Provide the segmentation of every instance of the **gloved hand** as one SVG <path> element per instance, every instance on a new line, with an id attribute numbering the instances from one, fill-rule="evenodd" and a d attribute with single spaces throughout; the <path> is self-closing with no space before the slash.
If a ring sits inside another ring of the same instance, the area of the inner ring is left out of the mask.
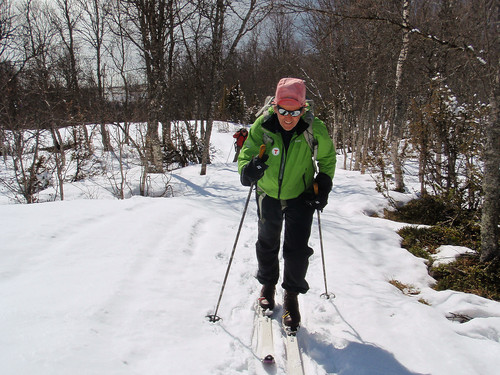
<path id="1" fill-rule="evenodd" d="M 317 184 L 318 189 L 318 193 L 313 195 L 314 196 L 309 195 L 304 198 L 307 205 L 317 210 L 323 211 L 321 210 L 327 205 L 328 201 L 328 197 L 333 185 L 332 180 L 329 176 L 325 174 L 320 172 L 316 177 L 314 183 Z"/>
<path id="2" fill-rule="evenodd" d="M 241 183 L 245 186 L 249 186 L 259 180 L 263 176 L 265 171 L 269 167 L 264 163 L 269 159 L 269 155 L 265 154 L 260 158 L 256 156 L 243 168 L 241 176 Z"/>

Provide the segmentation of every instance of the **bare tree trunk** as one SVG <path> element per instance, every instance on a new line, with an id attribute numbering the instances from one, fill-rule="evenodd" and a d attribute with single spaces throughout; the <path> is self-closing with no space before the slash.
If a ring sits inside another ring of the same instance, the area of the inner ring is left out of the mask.
<path id="1" fill-rule="evenodd" d="M 34 134 L 28 136 L 28 140 L 25 139 L 26 133 L 31 133 L 21 130 L 14 130 L 13 135 L 14 141 L 12 147 L 12 154 L 13 166 L 15 174 L 15 179 L 17 186 L 13 186 L 8 189 L 23 196 L 28 204 L 37 202 L 35 195 L 38 191 L 38 180 L 37 175 L 44 166 L 43 161 L 44 159 L 39 157 L 40 139 L 40 130 L 35 130 Z M 25 165 L 25 156 L 27 163 L 28 159 L 26 156 L 28 143 L 32 154 L 31 160 L 29 165 Z"/>
<path id="2" fill-rule="evenodd" d="M 363 111 L 360 116 L 361 129 L 361 133 L 359 134 L 358 147 L 359 163 L 358 167 L 363 175 L 366 171 L 367 159 L 368 155 L 369 139 L 371 126 L 371 122 L 374 116 L 372 116 L 374 110 L 373 106 L 375 91 L 376 70 L 372 68 L 368 75 L 368 81 L 364 103 L 366 103 L 363 107 Z M 373 59 L 372 47 L 370 44 L 369 49 L 369 55 L 368 60 L 370 63 Z"/>
<path id="3" fill-rule="evenodd" d="M 174 52 L 174 46 L 169 44 L 175 40 L 168 37 L 174 33 L 179 21 L 177 18 L 179 10 L 175 8 L 176 4 L 174 0 L 156 0 L 152 1 L 134 0 L 122 0 L 123 9 L 131 23 L 137 28 L 139 36 L 134 36 L 122 26 L 119 26 L 121 31 L 128 36 L 129 40 L 139 48 L 144 59 L 147 84 L 148 88 L 148 126 L 146 138 L 146 163 L 145 167 L 149 173 L 163 173 L 163 158 L 161 144 L 158 132 L 160 123 L 165 125 L 168 121 L 165 117 L 164 107 L 168 101 L 166 94 L 169 83 L 167 79 L 169 69 L 167 65 L 174 58 L 168 54 Z"/>
<path id="4" fill-rule="evenodd" d="M 91 141 L 86 124 L 82 124 L 81 127 L 84 135 L 85 145 L 89 153 L 92 153 L 92 146 Z"/>
<path id="5" fill-rule="evenodd" d="M 0 127 L 0 154 L 3 158 L 5 163 L 7 160 L 8 151 L 9 149 L 8 144 L 6 141 L 4 129 L 3 127 Z"/>
<path id="6" fill-rule="evenodd" d="M 111 151 L 112 149 L 109 133 L 105 123 L 104 120 L 101 120 L 101 126 L 100 124 L 101 133 L 101 137 L 104 151 Z"/>
<path id="7" fill-rule="evenodd" d="M 203 141 L 203 146 L 202 161 L 200 175 L 206 175 L 207 171 L 207 166 L 210 162 L 209 152 L 210 150 L 210 142 L 213 124 L 213 119 L 209 119 L 211 120 L 207 120 L 205 135 Z"/>
<path id="8" fill-rule="evenodd" d="M 54 14 L 53 17 L 52 22 L 58 32 L 64 47 L 69 65 L 69 72 L 67 78 L 67 88 L 72 97 L 70 105 L 72 116 L 76 116 L 80 109 L 79 103 L 80 101 L 80 94 L 78 72 L 77 50 L 75 34 L 82 15 L 70 0 L 56 0 L 56 6 L 59 10 L 59 14 Z"/>
<path id="9" fill-rule="evenodd" d="M 365 131 L 364 126 L 364 120 L 358 119 L 355 127 L 355 131 L 353 145 L 356 148 L 353 150 L 354 158 L 354 165 L 353 170 L 360 171 L 362 162 L 363 139 L 363 135 Z"/>
<path id="10" fill-rule="evenodd" d="M 403 31 L 402 45 L 396 68 L 395 87 L 395 93 L 393 123 L 393 127 L 391 151 L 396 186 L 395 191 L 404 191 L 404 183 L 401 157 L 399 153 L 399 146 L 403 136 L 404 120 L 404 111 L 403 94 L 401 88 L 403 67 L 408 55 L 410 32 L 407 28 L 409 23 L 410 5 L 410 0 L 403 0 L 402 24 L 406 27 Z"/>
<path id="11" fill-rule="evenodd" d="M 212 32 L 210 36 L 210 75 L 208 81 L 212 83 L 208 91 L 207 100 L 208 109 L 206 118 L 207 122 L 204 135 L 202 163 L 200 175 L 205 175 L 207 166 L 210 161 L 209 155 L 210 147 L 210 142 L 216 104 L 217 95 L 222 92 L 223 85 L 222 78 L 228 59 L 223 57 L 225 36 L 230 36 L 230 41 L 227 56 L 229 57 L 233 56 L 239 43 L 245 34 L 251 30 L 262 21 L 263 17 L 260 13 L 267 14 L 264 10 L 268 1 L 260 0 L 251 0 L 247 2 L 246 7 L 241 14 L 237 14 L 236 7 L 233 7 L 230 2 L 223 0 L 215 0 L 215 7 L 212 11 L 212 15 L 209 20 Z M 227 17 L 225 13 L 229 11 L 235 12 L 233 19 L 239 19 L 239 23 L 232 24 L 234 33 L 229 35 L 225 33 Z"/>
<path id="12" fill-rule="evenodd" d="M 344 161 L 343 166 L 344 170 L 347 170 L 347 159 L 349 151 L 347 143 L 347 139 L 346 132 L 347 122 L 345 116 L 343 112 L 339 111 L 339 117 L 340 117 L 339 121 L 342 125 L 341 130 L 342 141 L 344 157 Z"/>
<path id="13" fill-rule="evenodd" d="M 427 194 L 425 177 L 427 173 L 427 166 L 429 157 L 430 157 L 428 148 L 429 142 L 427 133 L 428 133 L 427 129 L 422 129 L 421 131 L 422 133 L 420 138 L 419 163 L 419 172 L 420 191 L 422 196 L 425 196 Z M 423 124 L 420 126 L 424 126 Z"/>
<path id="14" fill-rule="evenodd" d="M 496 76 L 490 100 L 491 114 L 487 125 L 486 134 L 487 138 L 485 148 L 485 159 L 483 183 L 484 197 L 481 222 L 481 261 L 488 261 L 496 258 L 500 258 L 500 249 L 498 245 L 499 239 L 500 194 L 500 125 L 499 120 L 500 76 L 500 61 L 497 63 Z M 497 12 L 499 12 L 499 6 L 497 2 Z"/>
<path id="15" fill-rule="evenodd" d="M 217 0 L 215 16 L 213 20 L 214 25 L 212 34 L 211 47 L 212 48 L 211 55 L 211 80 L 213 84 L 209 89 L 209 102 L 206 120 L 207 122 L 204 137 L 201 170 L 199 175 L 206 175 L 207 166 L 210 162 L 210 143 L 213 123 L 213 119 L 215 104 L 214 102 L 217 94 L 222 88 L 222 82 L 221 78 L 223 61 L 222 51 L 224 31 L 225 14 L 227 5 L 224 0 Z"/>
<path id="16" fill-rule="evenodd" d="M 166 38 L 168 41 L 168 50 L 166 58 L 166 76 L 167 88 L 171 88 L 173 86 L 174 64 L 175 49 L 177 45 L 177 41 L 175 33 L 175 27 L 176 23 L 175 14 L 175 1 L 169 0 L 166 5 L 168 9 L 167 16 L 168 29 Z M 162 140 L 163 146 L 166 150 L 171 149 L 175 149 L 172 139 L 172 131 L 171 131 L 173 116 L 173 108 L 176 104 L 171 100 L 166 100 L 164 104 L 163 114 L 161 119 L 162 125 Z M 164 95 L 168 95 L 166 90 Z"/>
<path id="17" fill-rule="evenodd" d="M 109 14 L 109 5 L 108 0 L 79 0 L 82 8 L 88 17 L 82 19 L 85 27 L 81 32 L 84 38 L 92 48 L 95 54 L 96 63 L 95 68 L 95 72 L 97 80 L 97 109 L 100 120 L 101 137 L 104 151 L 112 151 L 110 139 L 107 128 L 105 124 L 104 107 L 105 98 L 104 97 L 104 70 L 102 60 L 102 51 L 104 43 L 104 37 L 106 33 L 106 19 Z"/>
<path id="18" fill-rule="evenodd" d="M 130 92 L 129 83 L 127 75 L 127 63 L 130 58 L 129 47 L 127 43 L 127 39 L 125 34 L 124 27 L 126 16 L 123 12 L 121 2 L 117 1 L 115 4 L 114 17 L 114 23 L 112 24 L 113 32 L 116 36 L 116 47 L 111 49 L 110 57 L 122 80 L 124 93 L 123 110 L 122 115 L 124 119 L 124 125 L 123 130 L 125 134 L 125 144 L 130 145 L 129 135 L 130 105 Z M 115 26 L 117 30 L 113 30 Z"/>
<path id="19" fill-rule="evenodd" d="M 56 171 L 59 189 L 60 199 L 64 201 L 64 173 L 63 173 L 65 162 L 65 157 L 64 144 L 62 138 L 58 129 L 52 127 L 51 132 L 55 149 L 54 153 L 56 164 Z"/>
<path id="20" fill-rule="evenodd" d="M 146 155 L 147 165 L 145 166 L 148 173 L 163 173 L 163 157 L 161 149 L 161 145 L 158 134 L 158 125 L 154 126 L 152 123 L 148 123 L 148 126 L 146 138 Z"/>

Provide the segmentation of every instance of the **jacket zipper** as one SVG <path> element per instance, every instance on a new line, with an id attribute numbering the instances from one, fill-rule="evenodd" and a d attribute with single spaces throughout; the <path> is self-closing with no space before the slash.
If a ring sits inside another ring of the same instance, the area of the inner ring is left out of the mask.
<path id="1" fill-rule="evenodd" d="M 285 156 L 286 150 L 285 152 L 284 146 L 281 154 L 280 169 L 278 179 L 278 199 L 281 199 L 281 191 L 283 179 L 284 172 L 286 159 L 286 154 Z"/>
<path id="2" fill-rule="evenodd" d="M 280 168 L 278 180 L 278 199 L 281 199 L 281 191 L 284 174 L 284 172 L 286 161 L 287 152 L 286 152 L 284 143 L 283 141 L 283 137 L 281 137 L 282 139 L 282 151 L 281 155 Z M 288 147 L 288 150 L 299 136 L 296 134 L 291 137 Z"/>

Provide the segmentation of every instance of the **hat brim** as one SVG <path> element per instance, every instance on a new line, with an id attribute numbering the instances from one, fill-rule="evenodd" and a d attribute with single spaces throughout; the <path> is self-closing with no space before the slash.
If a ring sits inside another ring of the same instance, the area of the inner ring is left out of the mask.
<path id="1" fill-rule="evenodd" d="M 297 100 L 296 99 L 288 98 L 282 98 L 282 99 L 274 103 L 280 106 L 286 106 L 293 107 L 297 109 L 302 108 L 304 105 Z"/>

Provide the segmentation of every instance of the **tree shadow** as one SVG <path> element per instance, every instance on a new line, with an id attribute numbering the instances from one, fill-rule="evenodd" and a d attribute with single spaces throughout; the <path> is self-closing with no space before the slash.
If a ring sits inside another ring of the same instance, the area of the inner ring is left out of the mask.
<path id="1" fill-rule="evenodd" d="M 172 177 L 180 181 L 200 195 L 202 196 L 209 197 L 215 197 L 217 196 L 211 193 L 201 186 L 196 184 L 185 178 L 181 176 L 173 174 Z"/>
<path id="2" fill-rule="evenodd" d="M 303 342 L 307 344 L 305 348 L 305 354 L 322 367 L 328 374 L 349 375 L 425 375 L 418 373 L 412 372 L 397 361 L 393 354 L 375 345 L 367 343 L 350 342 L 342 348 L 337 348 L 332 344 L 324 343 L 324 337 L 310 333 L 305 328 L 301 328 L 300 334 L 303 338 Z"/>
<path id="3" fill-rule="evenodd" d="M 379 347 L 374 344 L 365 342 L 357 331 L 344 317 L 334 302 L 330 300 L 331 305 L 335 308 L 337 314 L 349 328 L 356 341 L 348 342 L 343 348 L 336 348 L 333 344 L 326 342 L 324 335 L 310 333 L 306 328 L 301 328 L 300 333 L 303 338 L 303 342 L 307 343 L 305 353 L 329 374 L 346 375 L 430 375 L 426 374 L 412 372 L 397 361 L 393 354 Z"/>

